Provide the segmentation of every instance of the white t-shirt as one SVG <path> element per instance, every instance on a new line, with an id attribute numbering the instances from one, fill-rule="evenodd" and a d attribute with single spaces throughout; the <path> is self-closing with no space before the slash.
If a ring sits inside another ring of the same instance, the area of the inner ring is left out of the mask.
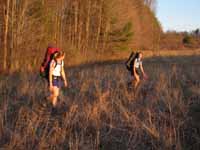
<path id="1" fill-rule="evenodd" d="M 64 66 L 64 62 L 63 61 L 60 63 L 56 63 L 55 59 L 54 61 L 53 59 L 50 64 L 50 66 L 54 68 L 52 74 L 54 76 L 61 76 L 62 67 Z"/>
<path id="2" fill-rule="evenodd" d="M 135 69 L 136 67 L 138 69 L 141 64 L 142 66 L 142 61 L 138 58 L 136 58 L 134 62 Z"/>

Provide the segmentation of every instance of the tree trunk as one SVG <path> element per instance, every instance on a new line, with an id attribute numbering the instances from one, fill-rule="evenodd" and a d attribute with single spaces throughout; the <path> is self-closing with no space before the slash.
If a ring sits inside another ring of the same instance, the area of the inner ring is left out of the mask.
<path id="1" fill-rule="evenodd" d="M 77 47 L 77 40 L 76 36 L 77 38 L 78 24 L 78 0 L 75 1 L 75 7 L 74 5 L 75 9 L 74 7 L 75 11 L 74 9 L 75 13 L 74 20 L 75 21 L 74 28 L 74 33 L 75 45 L 76 49 Z"/>
<path id="2" fill-rule="evenodd" d="M 10 4 L 10 0 L 7 0 L 6 4 L 5 13 L 5 24 L 4 39 L 4 49 L 3 64 L 3 69 L 6 70 L 7 68 L 7 64 L 8 50 L 8 43 L 7 45 L 8 41 L 8 34 L 9 20 L 9 16 L 10 8 L 9 10 Z"/>
<path id="3" fill-rule="evenodd" d="M 99 8 L 100 6 L 99 11 L 98 21 L 97 28 L 96 40 L 95 44 L 96 42 L 95 46 L 95 49 L 98 49 L 100 35 L 102 22 L 102 11 L 103 7 L 102 9 L 103 5 L 103 0 L 100 1 L 100 5 Z"/>
<path id="4" fill-rule="evenodd" d="M 11 16 L 11 36 L 10 40 L 11 38 L 10 45 L 10 53 L 9 51 L 10 55 L 9 62 L 8 61 L 8 66 L 9 70 L 12 70 L 12 66 L 13 64 L 14 66 L 15 60 L 13 57 L 13 52 L 15 45 L 15 33 L 14 35 L 15 25 L 14 27 L 15 23 L 15 16 L 14 18 L 15 12 L 15 8 L 16 4 L 15 2 L 17 1 L 13 0 L 12 1 Z"/>
<path id="5" fill-rule="evenodd" d="M 91 0 L 88 0 L 87 16 L 86 23 L 86 32 L 85 45 L 85 49 L 84 47 L 85 51 L 84 49 L 85 52 L 88 48 L 89 42 L 90 28 L 90 21 L 91 7 Z"/>
<path id="6" fill-rule="evenodd" d="M 105 24 L 105 29 L 102 43 L 102 50 L 104 51 L 105 50 L 107 45 L 106 46 L 108 39 L 108 33 L 110 29 L 110 23 L 108 19 Z"/>
<path id="7" fill-rule="evenodd" d="M 83 19 L 82 20 L 83 16 L 83 9 L 80 5 L 79 12 L 79 13 L 78 17 L 79 15 L 78 20 L 78 36 L 77 34 L 78 38 L 78 42 L 77 44 L 79 51 L 81 49 L 82 45 L 82 33 Z"/>

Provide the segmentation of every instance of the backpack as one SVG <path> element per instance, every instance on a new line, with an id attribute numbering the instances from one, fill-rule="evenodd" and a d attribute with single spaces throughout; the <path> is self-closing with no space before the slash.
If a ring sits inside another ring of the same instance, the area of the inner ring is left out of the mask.
<path id="1" fill-rule="evenodd" d="M 127 61 L 125 63 L 127 70 L 131 72 L 132 70 L 135 58 L 135 54 L 136 53 L 132 52 L 129 57 Z"/>
<path id="2" fill-rule="evenodd" d="M 125 63 L 127 70 L 131 72 L 133 71 L 133 66 L 136 59 L 139 58 L 139 54 L 141 53 L 138 52 L 132 52 L 129 57 L 127 61 Z"/>
<path id="3" fill-rule="evenodd" d="M 48 47 L 46 51 L 45 57 L 42 64 L 40 68 L 40 76 L 47 79 L 48 81 L 49 75 L 50 63 L 54 58 L 54 54 L 60 51 L 60 49 L 58 48 L 52 47 Z"/>

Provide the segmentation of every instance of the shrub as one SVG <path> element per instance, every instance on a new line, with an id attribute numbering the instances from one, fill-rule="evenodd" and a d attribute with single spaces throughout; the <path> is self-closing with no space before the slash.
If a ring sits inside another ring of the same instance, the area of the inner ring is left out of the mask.
<path id="1" fill-rule="evenodd" d="M 192 42 L 192 37 L 188 35 L 186 35 L 183 39 L 183 44 L 191 44 Z"/>

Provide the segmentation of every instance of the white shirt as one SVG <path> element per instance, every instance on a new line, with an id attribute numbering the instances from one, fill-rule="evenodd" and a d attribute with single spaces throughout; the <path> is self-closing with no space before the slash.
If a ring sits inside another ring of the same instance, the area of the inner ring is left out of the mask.
<path id="1" fill-rule="evenodd" d="M 134 62 L 134 64 L 135 68 L 139 68 L 140 65 L 142 65 L 142 61 L 138 58 L 136 58 Z"/>
<path id="2" fill-rule="evenodd" d="M 50 64 L 50 66 L 54 68 L 52 74 L 54 76 L 61 76 L 62 67 L 64 66 L 64 62 L 63 61 L 60 63 L 56 63 L 55 59 L 54 61 L 53 59 Z"/>

